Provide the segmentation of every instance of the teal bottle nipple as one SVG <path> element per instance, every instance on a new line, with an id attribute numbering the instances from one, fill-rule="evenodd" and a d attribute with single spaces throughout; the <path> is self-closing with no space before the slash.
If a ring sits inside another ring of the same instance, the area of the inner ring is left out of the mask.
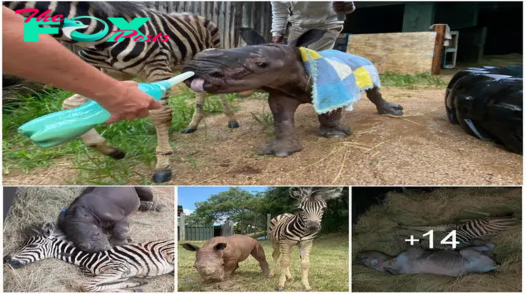
<path id="1" fill-rule="evenodd" d="M 19 127 L 18 132 L 28 137 L 36 144 L 43 147 L 49 147 L 58 145 L 80 136 L 87 132 L 95 126 L 104 122 L 110 118 L 110 113 L 96 102 L 92 100 L 78 107 L 49 114 L 43 116 L 30 121 Z M 158 101 L 162 98 L 163 94 L 169 89 L 175 85 L 193 76 L 195 72 L 186 72 L 170 79 L 153 83 L 139 83 L 138 88 Z"/>

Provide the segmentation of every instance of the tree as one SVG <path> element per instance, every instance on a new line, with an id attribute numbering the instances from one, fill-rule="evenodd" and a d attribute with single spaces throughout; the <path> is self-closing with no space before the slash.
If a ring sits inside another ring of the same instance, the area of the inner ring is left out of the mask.
<path id="1" fill-rule="evenodd" d="M 235 231 L 239 233 L 246 234 L 247 232 L 262 231 L 266 231 L 266 215 L 269 214 L 273 217 L 283 213 L 296 213 L 298 209 L 298 204 L 296 200 L 290 196 L 288 187 L 270 187 L 266 191 L 253 194 L 238 188 L 231 188 L 227 191 L 212 195 L 208 200 L 196 203 L 196 210 L 186 219 L 187 225 L 213 225 L 214 222 L 224 222 L 228 217 L 236 224 Z M 322 232 L 326 233 L 333 232 L 348 232 L 349 203 L 348 188 L 345 186 L 341 197 L 329 201 L 322 222 Z"/>

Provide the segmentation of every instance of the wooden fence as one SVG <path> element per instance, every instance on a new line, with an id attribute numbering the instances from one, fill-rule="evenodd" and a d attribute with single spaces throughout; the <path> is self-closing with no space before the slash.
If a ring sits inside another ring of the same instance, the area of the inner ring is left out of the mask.
<path id="1" fill-rule="evenodd" d="M 253 28 L 270 41 L 271 35 L 271 20 L 272 18 L 270 2 L 254 2 L 210 1 L 183 1 L 177 2 L 155 1 L 153 2 L 145 2 L 148 7 L 155 10 L 168 13 L 179 12 L 188 12 L 202 16 L 214 22 L 219 28 L 223 48 L 234 48 L 244 45 L 236 28 L 247 27 Z"/>
<path id="2" fill-rule="evenodd" d="M 166 13 L 186 12 L 196 14 L 204 17 L 212 21 L 218 26 L 220 33 L 222 47 L 228 49 L 246 45 L 241 39 L 237 29 L 241 27 L 246 27 L 253 28 L 269 41 L 271 40 L 271 27 L 272 15 L 270 2 L 251 2 L 211 1 L 184 1 L 178 2 L 154 1 L 152 2 L 144 2 L 147 7 L 154 10 Z M 61 43 L 75 53 L 80 49 L 75 45 L 64 42 Z"/>

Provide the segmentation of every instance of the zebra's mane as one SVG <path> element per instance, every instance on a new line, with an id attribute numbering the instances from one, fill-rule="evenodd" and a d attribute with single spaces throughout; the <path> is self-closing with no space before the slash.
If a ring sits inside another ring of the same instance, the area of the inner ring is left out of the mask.
<path id="1" fill-rule="evenodd" d="M 45 226 L 46 227 L 47 225 L 49 229 L 51 223 L 36 223 L 38 224 L 34 224 L 27 226 L 24 230 L 24 235 L 28 238 L 34 236 L 41 236 L 48 237 Z M 54 224 L 53 225 L 52 233 L 52 237 L 70 243 L 68 244 L 73 244 L 73 242 L 69 241 L 66 236 L 64 232 L 58 228 L 59 227 Z"/>
<path id="2" fill-rule="evenodd" d="M 98 12 L 105 15 L 115 15 L 132 16 L 136 13 L 140 11 L 145 11 L 150 10 L 141 2 L 130 1 L 120 2 L 114 2 L 96 1 L 90 2 L 92 1 L 88 2 L 95 12 Z"/>

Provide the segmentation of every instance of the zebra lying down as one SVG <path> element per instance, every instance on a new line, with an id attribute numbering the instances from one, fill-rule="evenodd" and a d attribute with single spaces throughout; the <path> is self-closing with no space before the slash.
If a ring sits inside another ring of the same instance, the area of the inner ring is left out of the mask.
<path id="1" fill-rule="evenodd" d="M 471 246 L 477 246 L 486 245 L 491 237 L 496 236 L 514 226 L 521 223 L 520 220 L 512 216 L 499 216 L 497 217 L 491 217 L 480 219 L 475 219 L 459 224 L 449 224 L 430 226 L 401 226 L 407 229 L 425 232 L 430 230 L 449 233 L 453 230 L 456 230 L 456 238 L 458 243 L 455 249 L 459 249 Z M 448 244 L 440 244 L 440 238 L 435 238 L 433 244 L 433 249 L 450 250 L 454 249 Z M 429 240 L 426 238 L 422 238 L 418 244 L 425 248 L 429 248 Z"/>
<path id="2" fill-rule="evenodd" d="M 28 238 L 19 251 L 4 257 L 4 263 L 16 269 L 46 258 L 56 258 L 79 266 L 82 272 L 89 274 L 92 278 L 81 285 L 80 290 L 84 292 L 142 292 L 138 290 L 124 290 L 130 288 L 146 284 L 146 282 L 138 281 L 127 281 L 135 276 L 147 278 L 172 273 L 174 269 L 174 240 L 170 239 L 118 246 L 106 251 L 95 253 L 82 252 L 71 243 L 63 239 L 64 235 L 53 223 L 45 223 L 40 230 L 32 229 L 36 234 Z"/>

